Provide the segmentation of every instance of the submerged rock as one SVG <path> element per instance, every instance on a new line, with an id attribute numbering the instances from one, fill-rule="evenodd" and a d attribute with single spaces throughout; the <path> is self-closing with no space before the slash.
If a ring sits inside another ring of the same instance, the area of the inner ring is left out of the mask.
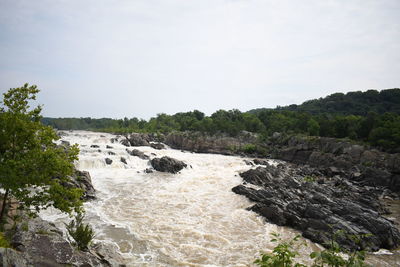
<path id="1" fill-rule="evenodd" d="M 151 160 L 151 164 L 155 170 L 162 172 L 165 172 L 176 173 L 183 169 L 183 168 L 188 166 L 183 162 L 166 156 L 165 156 L 161 158 L 155 158 Z"/>
<path id="2" fill-rule="evenodd" d="M 147 160 L 149 159 L 149 156 L 148 156 L 141 151 L 140 151 L 136 149 L 131 150 L 131 151 L 127 149 L 128 150 L 126 150 L 128 154 L 132 156 L 136 156 L 142 159 Z"/>
<path id="3" fill-rule="evenodd" d="M 304 237 L 321 244 L 328 242 L 337 230 L 342 230 L 347 234 L 336 240 L 341 246 L 350 249 L 364 249 L 376 251 L 381 248 L 392 249 L 400 245 L 400 233 L 393 222 L 381 216 L 385 211 L 378 198 L 383 191 L 372 187 L 361 187 L 337 176 L 320 182 L 317 177 L 297 175 L 300 173 L 308 173 L 311 169 L 301 170 L 295 170 L 282 165 L 274 166 L 268 165 L 264 167 L 259 167 L 240 174 L 245 182 L 259 187 L 258 189 L 249 186 L 241 185 L 234 187 L 231 191 L 244 196 L 257 203 L 249 208 L 276 225 L 289 226 L 302 231 Z M 366 235 L 361 244 L 356 244 L 348 235 Z"/>

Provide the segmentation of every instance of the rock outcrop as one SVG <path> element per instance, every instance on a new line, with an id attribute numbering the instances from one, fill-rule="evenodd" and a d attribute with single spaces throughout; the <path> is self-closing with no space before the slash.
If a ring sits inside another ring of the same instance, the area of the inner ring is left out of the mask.
<path id="1" fill-rule="evenodd" d="M 293 136 L 289 138 L 280 137 L 272 140 L 269 145 L 272 151 L 272 157 L 290 162 L 301 164 L 305 164 L 327 170 L 326 174 L 329 175 L 330 170 L 333 166 L 335 174 L 342 174 L 354 180 L 370 186 L 384 186 L 394 191 L 400 191 L 400 154 L 390 154 L 342 140 L 333 138 L 317 137 L 305 137 Z"/>
<path id="2" fill-rule="evenodd" d="M 41 266 L 122 266 L 123 259 L 119 254 L 110 252 L 105 258 L 103 244 L 95 246 L 90 250 L 86 252 L 76 250 L 65 238 L 62 232 L 52 224 L 37 217 L 38 218 L 24 220 L 17 225 L 11 244 L 14 249 L 10 248 L 0 248 L 0 266 L 33 266 L 31 267 Z M 96 251 L 99 247 L 99 253 Z"/>
<path id="3" fill-rule="evenodd" d="M 74 174 L 73 175 L 69 177 L 69 181 L 64 185 L 70 187 L 78 188 L 82 189 L 83 193 L 83 199 L 86 200 L 94 199 L 95 197 L 95 190 L 92 184 L 91 176 L 90 176 L 89 172 L 85 171 L 83 171 L 75 170 Z"/>
<path id="4" fill-rule="evenodd" d="M 400 232 L 392 222 L 382 216 L 386 211 L 379 201 L 379 197 L 385 191 L 381 188 L 358 186 L 338 176 L 331 178 L 321 177 L 319 171 L 311 168 L 292 168 L 282 164 L 276 167 L 269 165 L 250 170 L 241 174 L 245 184 L 232 188 L 233 192 L 243 195 L 257 203 L 248 209 L 256 212 L 271 222 L 278 225 L 289 226 L 302 231 L 304 237 L 321 244 L 327 243 L 331 239 L 333 234 L 339 229 L 347 233 L 336 240 L 341 246 L 350 249 L 364 249 L 376 251 L 380 248 L 392 249 L 400 245 Z M 347 235 L 366 235 L 361 244 L 357 244 Z"/>
<path id="5" fill-rule="evenodd" d="M 158 150 L 165 149 L 165 145 L 161 143 L 150 143 L 150 146 L 153 148 Z"/>
<path id="6" fill-rule="evenodd" d="M 161 158 L 155 158 L 151 160 L 151 164 L 154 169 L 161 172 L 177 173 L 185 167 L 187 167 L 187 165 L 182 161 L 177 160 L 166 156 L 165 156 Z"/>
<path id="7" fill-rule="evenodd" d="M 243 133 L 237 137 L 230 137 L 224 134 L 212 136 L 198 132 L 174 132 L 167 135 L 164 140 L 164 143 L 173 148 L 176 149 L 186 150 L 199 153 L 211 153 L 229 155 L 233 155 L 237 154 L 236 150 L 249 144 L 257 143 L 257 136 L 251 133 Z"/>

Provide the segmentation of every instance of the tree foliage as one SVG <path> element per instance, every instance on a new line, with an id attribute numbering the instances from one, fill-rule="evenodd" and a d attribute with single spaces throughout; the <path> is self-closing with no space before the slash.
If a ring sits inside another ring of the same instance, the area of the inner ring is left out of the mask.
<path id="1" fill-rule="evenodd" d="M 3 203 L 0 217 L 2 217 L 8 198 L 13 197 L 19 201 L 20 208 L 27 208 L 33 212 L 53 206 L 64 212 L 79 211 L 82 204 L 80 200 L 81 190 L 72 188 L 67 188 L 63 186 L 73 172 L 73 161 L 77 159 L 78 149 L 75 145 L 67 149 L 58 146 L 53 142 L 59 138 L 52 128 L 41 123 L 41 106 L 30 109 L 29 102 L 36 99 L 36 95 L 39 91 L 36 86 L 25 85 L 19 88 L 13 88 L 4 94 L 0 109 L 0 187 L 4 190 Z"/>
<path id="2" fill-rule="evenodd" d="M 400 152 L 400 88 L 380 91 L 371 90 L 364 92 L 337 93 L 321 99 L 308 101 L 299 106 L 293 105 L 286 107 L 279 107 L 275 109 L 263 109 L 241 112 L 235 109 L 231 110 L 219 110 L 208 116 L 197 110 L 169 115 L 162 113 L 147 121 L 135 118 L 115 120 L 106 118 L 99 119 L 83 118 L 62 118 L 56 119 L 44 118 L 43 122 L 58 129 L 75 129 L 104 131 L 117 133 L 144 132 L 168 133 L 172 131 L 198 131 L 210 134 L 223 133 L 234 136 L 244 131 L 256 133 L 266 137 L 271 135 L 275 132 L 339 138 L 346 138 L 367 143 L 390 152 Z"/>

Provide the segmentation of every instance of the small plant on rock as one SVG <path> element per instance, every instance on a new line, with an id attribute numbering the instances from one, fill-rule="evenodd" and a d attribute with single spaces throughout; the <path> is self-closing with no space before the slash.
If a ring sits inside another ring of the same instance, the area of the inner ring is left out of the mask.
<path id="1" fill-rule="evenodd" d="M 80 250 L 86 250 L 92 241 L 95 235 L 93 230 L 91 226 L 88 224 L 83 223 L 84 215 L 81 213 L 77 213 L 74 220 L 72 220 L 69 224 L 65 224 L 68 234 L 74 239 L 71 243 L 75 246 Z"/>
<path id="2" fill-rule="evenodd" d="M 284 241 L 280 238 L 280 234 L 275 233 L 270 234 L 274 237 L 270 242 L 278 242 L 278 245 L 273 249 L 272 253 L 261 253 L 261 258 L 254 261 L 254 263 L 262 267 L 306 267 L 305 265 L 298 263 L 294 263 L 294 259 L 299 253 L 294 250 L 294 245 L 300 237 L 300 235 L 298 235 L 289 241 Z"/>

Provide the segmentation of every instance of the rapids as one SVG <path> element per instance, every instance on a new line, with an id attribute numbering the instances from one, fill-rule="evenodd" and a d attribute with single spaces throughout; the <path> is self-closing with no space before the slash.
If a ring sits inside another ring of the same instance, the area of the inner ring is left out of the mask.
<path id="1" fill-rule="evenodd" d="M 125 147 L 115 140 L 115 135 L 82 131 L 63 132 L 62 140 L 78 144 L 80 149 L 80 158 L 76 165 L 79 170 L 89 171 L 96 191 L 97 199 L 85 203 L 86 218 L 96 231 L 95 241 L 113 243 L 124 257 L 126 266 L 252 266 L 252 262 L 259 256 L 260 251 L 270 252 L 276 244 L 270 242 L 272 232 L 280 233 L 284 239 L 291 238 L 300 233 L 294 230 L 270 224 L 254 213 L 246 210 L 252 203 L 244 197 L 233 193 L 230 189 L 243 181 L 238 174 L 250 168 L 241 157 L 207 154 L 199 154 L 170 149 L 156 150 L 150 147 L 134 147 L 152 158 L 167 156 L 183 161 L 189 166 L 177 174 L 155 172 L 145 174 L 144 169 L 151 167 L 148 161 L 128 154 Z M 55 222 L 61 228 L 69 218 L 51 209 L 41 213 L 42 218 Z M 301 258 L 305 264 L 310 252 L 321 247 L 307 240 L 301 239 L 309 245 L 300 247 Z M 108 166 L 104 158 L 110 158 L 113 162 Z M 121 156 L 126 159 L 127 165 L 121 162 Z"/>

